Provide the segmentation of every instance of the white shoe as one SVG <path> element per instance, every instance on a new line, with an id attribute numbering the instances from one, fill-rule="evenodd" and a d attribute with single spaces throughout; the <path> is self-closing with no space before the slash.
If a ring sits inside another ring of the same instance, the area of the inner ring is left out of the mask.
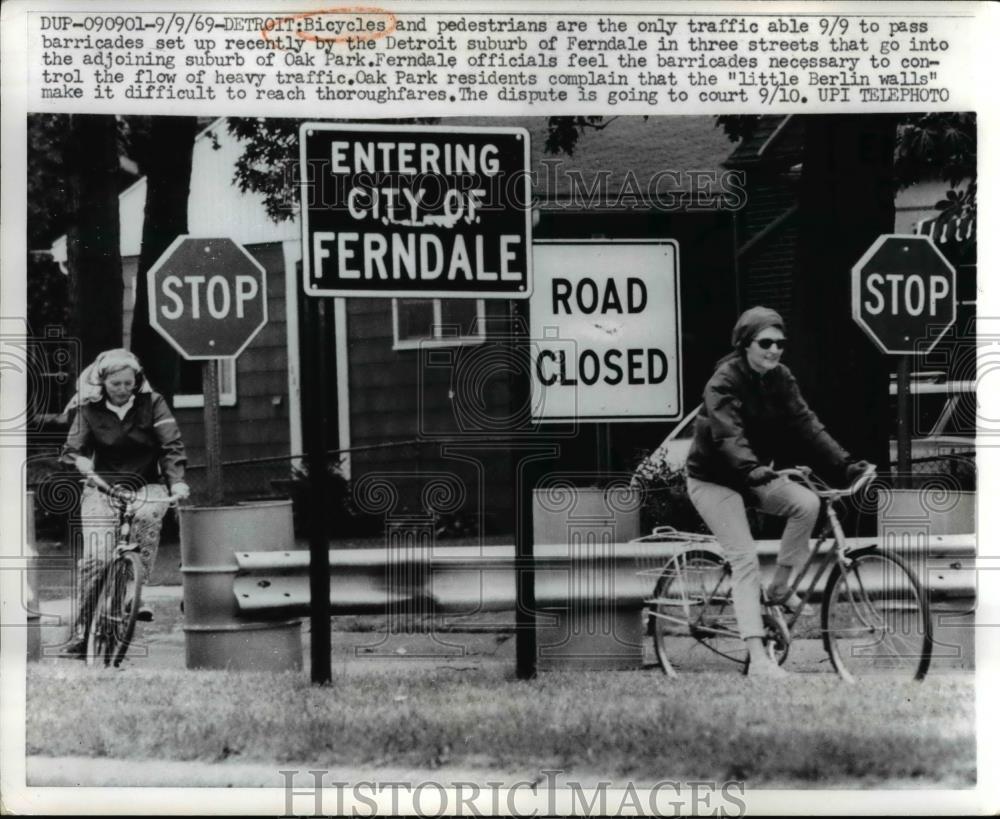
<path id="1" fill-rule="evenodd" d="M 750 662 L 746 676 L 755 677 L 777 679 L 787 679 L 791 677 L 791 674 L 772 661 L 760 663 Z"/>

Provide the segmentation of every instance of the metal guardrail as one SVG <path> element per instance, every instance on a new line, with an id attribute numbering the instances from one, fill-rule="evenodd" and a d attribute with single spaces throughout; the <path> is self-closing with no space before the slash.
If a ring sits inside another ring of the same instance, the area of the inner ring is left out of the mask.
<path id="1" fill-rule="evenodd" d="M 330 550 L 330 602 L 333 615 L 404 612 L 464 614 L 514 609 L 516 564 L 513 545 L 458 547 L 431 544 L 391 548 Z M 539 608 L 559 608 L 584 604 L 612 609 L 642 609 L 642 600 L 650 595 L 652 579 L 638 575 L 665 564 L 677 551 L 694 546 L 711 549 L 711 544 L 638 540 L 621 543 L 535 544 L 536 603 Z M 235 552 L 238 573 L 232 585 L 240 615 L 255 618 L 284 617 L 309 612 L 309 551 Z M 921 548 L 898 552 L 931 593 L 932 601 L 953 610 L 973 608 L 976 591 L 976 535 L 931 535 Z M 758 541 L 758 552 L 765 575 L 774 566 L 779 540 Z M 848 539 L 852 547 L 868 546 L 876 542 L 872 537 Z M 816 588 L 821 594 L 825 579 Z"/>

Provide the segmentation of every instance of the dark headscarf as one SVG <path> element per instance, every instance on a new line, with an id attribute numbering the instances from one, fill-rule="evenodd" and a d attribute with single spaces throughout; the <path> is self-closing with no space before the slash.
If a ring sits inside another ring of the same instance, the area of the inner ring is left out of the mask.
<path id="1" fill-rule="evenodd" d="M 737 350 L 741 350 L 748 346 L 753 339 L 764 329 L 770 327 L 775 327 L 785 332 L 784 322 L 780 315 L 773 309 L 761 306 L 755 306 L 742 313 L 738 319 L 732 331 L 732 346 Z"/>

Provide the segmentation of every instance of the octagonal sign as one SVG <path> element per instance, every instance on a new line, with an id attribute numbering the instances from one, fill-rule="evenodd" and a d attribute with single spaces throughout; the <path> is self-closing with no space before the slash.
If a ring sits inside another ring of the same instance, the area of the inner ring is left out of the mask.
<path id="1" fill-rule="evenodd" d="M 229 238 L 198 238 L 181 234 L 170 246 L 147 273 L 150 324 L 187 360 L 230 358 L 238 356 L 267 322 L 266 270 L 238 243 Z"/>
<path id="2" fill-rule="evenodd" d="M 855 321 L 885 354 L 918 355 L 929 352 L 956 320 L 956 271 L 928 236 L 885 234 L 878 238 L 852 269 L 852 315 Z"/>

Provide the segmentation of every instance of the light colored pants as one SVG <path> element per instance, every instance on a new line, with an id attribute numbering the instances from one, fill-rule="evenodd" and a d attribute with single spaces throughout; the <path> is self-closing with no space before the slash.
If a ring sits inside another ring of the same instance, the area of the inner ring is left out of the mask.
<path id="1" fill-rule="evenodd" d="M 755 542 L 749 528 L 744 500 L 740 493 L 728 487 L 688 477 L 687 482 L 689 496 L 694 506 L 718 541 L 732 569 L 733 600 L 738 625 L 743 639 L 764 636 L 760 602 L 761 580 Z M 809 552 L 809 539 L 820 511 L 820 501 L 817 495 L 802 485 L 782 476 L 764 485 L 749 490 L 756 500 L 756 506 L 766 513 L 787 518 L 777 559 L 778 564 L 792 568 L 794 575 L 806 562 Z"/>
<path id="2" fill-rule="evenodd" d="M 81 499 L 80 516 L 82 539 L 82 554 L 78 563 L 77 592 L 77 604 L 74 621 L 70 630 L 70 638 L 82 637 L 89 622 L 105 569 L 114 556 L 115 540 L 115 514 L 106 497 L 93 486 L 84 488 Z M 141 503 L 144 498 L 164 500 L 170 496 L 165 486 L 158 484 L 149 484 L 139 490 L 139 499 L 131 527 L 131 541 L 140 546 L 140 557 L 145 571 L 143 581 L 148 583 L 158 548 L 162 521 L 168 507 L 165 503 Z"/>

